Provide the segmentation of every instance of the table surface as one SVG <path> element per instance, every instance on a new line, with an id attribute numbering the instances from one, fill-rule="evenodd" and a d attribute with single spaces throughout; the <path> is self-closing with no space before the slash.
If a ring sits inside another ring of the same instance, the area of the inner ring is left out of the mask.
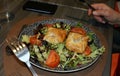
<path id="1" fill-rule="evenodd" d="M 64 6 L 59 6 L 55 14 L 53 15 L 44 14 L 35 12 L 27 11 L 23 10 L 22 7 L 25 2 L 25 0 L 19 0 L 19 3 L 18 0 L 12 0 L 15 2 L 13 6 L 11 6 L 11 13 L 12 11 L 15 15 L 15 16 L 14 20 L 8 23 L 1 23 L 0 26 L 0 46 L 0 62 L 1 60 L 0 67 L 0 75 L 3 76 L 1 75 L 5 76 L 3 75 L 10 76 L 14 76 L 12 75 L 17 73 L 15 71 L 16 69 L 21 71 L 25 70 L 24 72 L 28 73 L 28 75 L 32 75 L 28 71 L 25 65 L 19 62 L 17 64 L 15 57 L 10 55 L 10 56 L 6 54 L 5 47 L 6 46 L 5 42 L 5 38 L 7 38 L 11 36 L 11 34 L 13 35 L 17 35 L 20 31 L 23 25 L 28 22 L 29 23 L 36 20 L 36 21 L 46 18 L 52 18 L 50 17 L 58 18 L 62 18 L 74 20 L 84 22 L 82 23 L 87 24 L 95 30 L 95 32 L 99 34 L 101 39 L 103 38 L 104 39 L 103 42 L 105 43 L 107 50 L 107 51 L 99 60 L 95 65 L 90 68 L 92 69 L 87 69 L 83 71 L 79 71 L 74 73 L 62 74 L 63 75 L 76 75 L 76 76 L 81 74 L 81 76 L 110 76 L 110 71 L 111 55 L 112 43 L 113 29 L 107 25 L 96 22 L 92 16 L 89 16 L 88 17 L 86 9 L 89 8 L 85 6 L 82 2 L 78 2 L 78 0 L 73 1 L 73 0 L 38 0 L 34 0 L 36 1 L 40 1 L 45 2 L 54 3 L 62 5 L 66 5 Z M 55 76 L 60 74 L 55 73 L 47 72 L 39 69 L 35 67 L 34 67 L 38 73 L 39 74 L 43 76 L 49 75 L 50 76 Z M 99 2 L 103 2 L 107 4 L 111 7 L 115 7 L 114 6 L 115 1 L 113 0 L 91 0 L 92 2 L 90 3 Z M 8 66 L 10 61 L 11 64 L 10 65 L 13 66 L 15 65 L 19 67 L 16 68 L 10 68 L 10 66 Z M 83 9 L 79 9 L 71 8 L 72 7 L 82 8 Z M 23 76 L 20 72 L 17 72 L 21 74 L 20 76 Z M 18 76 L 17 74 L 16 76 Z M 21 67 L 23 68 L 20 68 Z M 12 70 L 14 71 L 11 71 Z M 89 73 L 86 73 L 87 72 Z"/>

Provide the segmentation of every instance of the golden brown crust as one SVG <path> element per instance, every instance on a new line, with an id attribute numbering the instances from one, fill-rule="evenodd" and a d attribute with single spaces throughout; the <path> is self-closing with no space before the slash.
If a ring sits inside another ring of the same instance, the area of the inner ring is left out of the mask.
<path id="1" fill-rule="evenodd" d="M 67 33 L 66 31 L 61 29 L 50 27 L 49 29 L 48 27 L 48 32 L 47 33 L 43 39 L 49 42 L 55 44 L 53 43 L 58 43 L 63 42 L 66 37 Z"/>
<path id="2" fill-rule="evenodd" d="M 70 51 L 74 51 L 78 53 L 83 53 L 84 52 L 88 42 L 88 36 L 80 35 L 82 34 L 70 32 L 66 40 L 66 45 L 65 43 L 66 48 L 70 50 Z"/>

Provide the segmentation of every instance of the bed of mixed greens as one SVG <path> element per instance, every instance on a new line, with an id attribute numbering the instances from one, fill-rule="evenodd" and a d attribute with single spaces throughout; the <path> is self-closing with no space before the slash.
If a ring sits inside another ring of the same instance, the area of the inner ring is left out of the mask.
<path id="1" fill-rule="evenodd" d="M 22 40 L 25 44 L 26 43 L 30 51 L 30 55 L 32 59 L 38 62 L 44 66 L 44 67 L 55 68 L 59 68 L 59 67 L 64 69 L 71 68 L 75 68 L 79 66 L 85 65 L 91 63 L 94 59 L 100 55 L 102 55 L 103 54 L 105 50 L 104 46 L 99 47 L 94 43 L 94 39 L 93 37 L 94 33 L 92 32 L 86 32 L 89 37 L 89 41 L 88 44 L 89 48 L 88 49 L 88 53 L 86 50 L 86 53 L 82 53 L 82 54 L 70 51 L 65 47 L 65 42 L 60 43 L 56 44 L 52 44 L 44 40 L 43 41 L 43 37 L 44 37 L 46 33 L 48 28 L 51 27 L 63 29 L 67 31 L 69 34 L 69 32 L 73 27 L 77 27 L 81 28 L 81 26 L 84 26 L 80 23 L 78 23 L 78 24 L 74 26 L 68 25 L 62 22 L 57 22 L 59 23 L 49 24 L 41 24 L 38 26 L 36 28 L 33 32 L 34 32 L 34 35 L 22 35 L 21 41 Z"/>

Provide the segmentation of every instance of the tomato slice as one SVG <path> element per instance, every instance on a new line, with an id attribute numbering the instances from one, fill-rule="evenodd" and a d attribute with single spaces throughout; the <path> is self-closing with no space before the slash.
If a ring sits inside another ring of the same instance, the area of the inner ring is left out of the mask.
<path id="1" fill-rule="evenodd" d="M 88 46 L 87 46 L 84 52 L 85 55 L 89 55 L 91 52 L 91 48 Z"/>
<path id="2" fill-rule="evenodd" d="M 58 66 L 60 61 L 60 57 L 55 50 L 51 50 L 49 54 L 45 64 L 49 67 L 52 68 L 54 68 Z"/>
<path id="3" fill-rule="evenodd" d="M 41 45 L 41 41 L 37 39 L 37 36 L 35 35 L 33 36 L 31 36 L 30 39 L 30 44 Z"/>
<path id="4" fill-rule="evenodd" d="M 79 33 L 83 35 L 86 35 L 86 31 L 84 29 L 77 27 L 73 27 L 71 30 L 71 32 Z"/>
<path id="5" fill-rule="evenodd" d="M 53 26 L 53 24 L 45 24 L 46 28 L 47 26 L 48 28 Z"/>

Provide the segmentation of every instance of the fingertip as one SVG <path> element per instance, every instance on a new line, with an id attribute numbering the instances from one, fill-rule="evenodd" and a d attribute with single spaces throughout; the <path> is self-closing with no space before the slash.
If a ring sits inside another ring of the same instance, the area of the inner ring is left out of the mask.
<path id="1" fill-rule="evenodd" d="M 107 22 L 103 21 L 101 22 L 104 24 Z"/>
<path id="2" fill-rule="evenodd" d="M 95 11 L 93 11 L 93 15 L 97 15 L 99 14 Z"/>
<path id="3" fill-rule="evenodd" d="M 91 15 L 92 14 L 92 10 L 90 9 L 88 9 L 88 15 Z"/>

